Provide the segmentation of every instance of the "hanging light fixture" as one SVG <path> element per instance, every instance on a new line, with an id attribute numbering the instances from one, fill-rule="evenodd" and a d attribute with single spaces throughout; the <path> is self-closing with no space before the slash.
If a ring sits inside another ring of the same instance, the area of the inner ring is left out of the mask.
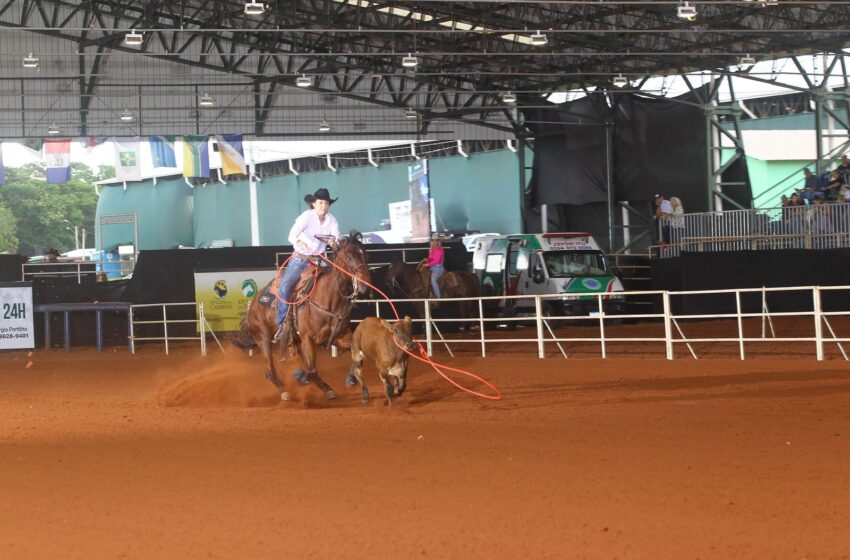
<path id="1" fill-rule="evenodd" d="M 409 68 L 416 68 L 419 62 L 417 57 L 412 55 L 412 53 L 408 53 L 408 55 L 403 57 L 401 63 L 402 67 Z"/>
<path id="2" fill-rule="evenodd" d="M 199 101 L 199 107 L 215 107 L 215 98 L 205 92 L 200 96 Z"/>
<path id="3" fill-rule="evenodd" d="M 548 39 L 546 35 L 542 33 L 538 29 L 538 31 L 530 36 L 530 40 L 532 45 L 537 46 L 543 46 L 548 43 Z"/>
<path id="4" fill-rule="evenodd" d="M 682 19 L 691 22 L 695 21 L 697 18 L 697 12 L 695 7 L 690 5 L 686 0 L 685 2 L 677 7 L 677 16 Z"/>
<path id="5" fill-rule="evenodd" d="M 739 64 L 744 65 L 752 65 L 756 63 L 756 59 L 753 57 L 748 53 L 744 56 L 739 57 Z"/>
<path id="6" fill-rule="evenodd" d="M 54 121 L 49 127 L 47 131 L 48 135 L 54 136 L 60 134 L 60 130 Z"/>
<path id="7" fill-rule="evenodd" d="M 33 53 L 29 53 L 27 56 L 23 57 L 23 68 L 30 68 L 34 69 L 39 67 L 39 58 L 34 56 Z"/>
<path id="8" fill-rule="evenodd" d="M 612 78 L 612 84 L 617 87 L 624 87 L 629 83 L 627 78 L 620 73 L 618 75 Z"/>
<path id="9" fill-rule="evenodd" d="M 331 131 L 332 129 L 330 125 L 327 121 L 326 119 L 322 119 L 322 120 L 318 128 L 318 131 L 322 133 L 326 133 Z"/>
<path id="10" fill-rule="evenodd" d="M 509 91 L 503 94 L 502 94 L 501 98 L 504 103 L 513 104 L 517 102 L 517 98 L 516 95 Z"/>
<path id="11" fill-rule="evenodd" d="M 135 29 L 133 29 L 126 34 L 124 40 L 125 44 L 135 46 L 142 45 L 144 37 L 142 32 L 137 33 Z"/>
<path id="12" fill-rule="evenodd" d="M 134 120 L 134 116 L 132 112 L 125 108 L 121 113 L 120 116 L 120 120 L 124 122 L 130 122 Z"/>
<path id="13" fill-rule="evenodd" d="M 244 8 L 244 13 L 247 15 L 262 15 L 265 11 L 265 5 L 262 3 L 251 0 L 251 1 L 245 3 Z"/>
<path id="14" fill-rule="evenodd" d="M 416 111 L 411 108 L 407 108 L 404 112 L 403 114 L 405 119 L 416 119 L 418 115 Z"/>
<path id="15" fill-rule="evenodd" d="M 297 77 L 295 83 L 297 87 L 309 87 L 313 85 L 312 79 L 304 74 L 301 76 Z"/>

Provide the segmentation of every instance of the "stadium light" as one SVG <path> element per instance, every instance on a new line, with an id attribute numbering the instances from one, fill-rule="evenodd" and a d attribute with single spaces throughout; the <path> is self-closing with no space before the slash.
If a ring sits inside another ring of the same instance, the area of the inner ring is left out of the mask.
<path id="1" fill-rule="evenodd" d="M 309 87 L 313 85 L 312 79 L 304 74 L 301 76 L 297 77 L 295 82 L 297 87 Z"/>
<path id="2" fill-rule="evenodd" d="M 756 58 L 752 57 L 749 53 L 744 56 L 739 57 L 739 63 L 742 65 L 752 65 L 756 63 Z"/>
<path id="3" fill-rule="evenodd" d="M 127 109 L 125 109 L 121 112 L 120 116 L 120 120 L 124 122 L 130 122 L 134 120 L 134 116 L 132 112 Z"/>
<path id="4" fill-rule="evenodd" d="M 403 114 L 406 119 L 416 119 L 417 117 L 417 113 L 414 109 L 409 108 L 405 110 Z"/>
<path id="5" fill-rule="evenodd" d="M 137 33 L 135 29 L 132 30 L 126 34 L 124 40 L 125 44 L 133 46 L 137 46 L 142 44 L 144 39 L 143 33 Z"/>
<path id="6" fill-rule="evenodd" d="M 513 104 L 517 102 L 517 98 L 516 95 L 509 91 L 508 91 L 501 96 L 501 98 L 504 103 Z"/>
<path id="7" fill-rule="evenodd" d="M 215 107 L 215 98 L 205 92 L 201 96 L 199 100 L 199 107 Z"/>
<path id="8" fill-rule="evenodd" d="M 26 68 L 34 68 L 32 69 L 38 68 L 39 64 L 39 58 L 34 56 L 33 53 L 29 53 L 28 55 L 23 58 L 23 67 Z"/>
<path id="9" fill-rule="evenodd" d="M 612 83 L 614 86 L 621 87 L 628 85 L 628 79 L 619 72 L 618 75 L 612 78 Z"/>
<path id="10" fill-rule="evenodd" d="M 542 33 L 538 30 L 536 33 L 531 35 L 530 38 L 531 44 L 535 46 L 543 46 L 548 43 L 548 39 L 546 35 Z"/>
<path id="11" fill-rule="evenodd" d="M 402 63 L 402 67 L 409 68 L 414 68 L 419 64 L 418 58 L 410 53 L 408 55 L 402 58 L 401 65 Z"/>
<path id="12" fill-rule="evenodd" d="M 697 12 L 695 7 L 690 5 L 687 1 L 677 7 L 677 16 L 682 19 L 691 22 L 695 21 L 697 18 Z"/>
<path id="13" fill-rule="evenodd" d="M 326 119 L 322 119 L 322 120 L 318 128 L 318 131 L 322 133 L 326 133 L 331 131 L 332 129 L 330 125 L 327 121 Z"/>
<path id="14" fill-rule="evenodd" d="M 52 123 L 48 129 L 47 131 L 48 135 L 54 136 L 60 134 L 60 130 L 56 124 Z"/>
<path id="15" fill-rule="evenodd" d="M 265 4 L 251 0 L 250 2 L 246 2 L 244 6 L 244 13 L 251 16 L 258 15 L 262 15 L 265 11 Z"/>

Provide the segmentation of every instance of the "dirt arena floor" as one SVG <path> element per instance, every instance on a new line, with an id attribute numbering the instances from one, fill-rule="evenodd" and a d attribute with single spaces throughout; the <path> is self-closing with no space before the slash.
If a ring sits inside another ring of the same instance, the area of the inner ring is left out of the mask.
<path id="1" fill-rule="evenodd" d="M 739 362 L 736 345 L 695 362 L 677 348 L 677 361 L 663 360 L 663 347 L 601 360 L 571 348 L 571 359 L 540 359 L 512 348 L 484 359 L 463 351 L 448 363 L 483 375 L 503 390 L 503 401 L 486 401 L 457 391 L 422 364 L 412 365 L 409 391 L 390 409 L 379 397 L 363 408 L 357 391 L 343 386 L 349 360 L 322 352 L 319 369 L 341 398 L 327 403 L 314 387 L 294 388 L 298 401 L 284 404 L 262 374 L 261 360 L 230 349 L 224 356 L 214 345 L 205 359 L 195 347 L 180 347 L 167 357 L 161 346 L 145 346 L 133 357 L 125 348 L 60 350 L 0 353 L 0 559 L 328 558 L 561 558 L 850 559 L 850 365 L 833 351 L 827 361 L 816 362 L 812 346 L 773 343 L 777 349 Z M 368 371 L 373 397 L 381 394 L 372 370 Z"/>

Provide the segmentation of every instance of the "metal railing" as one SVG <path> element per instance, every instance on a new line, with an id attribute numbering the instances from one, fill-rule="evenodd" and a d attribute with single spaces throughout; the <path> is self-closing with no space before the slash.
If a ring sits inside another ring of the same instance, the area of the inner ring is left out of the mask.
<path id="1" fill-rule="evenodd" d="M 135 354 L 136 342 L 164 342 L 166 355 L 168 355 L 170 343 L 177 341 L 199 341 L 201 354 L 206 356 L 206 334 L 208 330 L 214 335 L 208 325 L 204 315 L 203 302 L 188 302 L 186 303 L 140 304 L 130 306 L 129 313 L 129 339 L 131 353 Z M 161 326 L 154 329 L 157 333 L 141 336 L 137 334 L 139 327 L 149 331 L 151 326 Z M 186 325 L 194 325 L 197 334 L 187 334 Z M 145 312 L 157 311 L 157 307 L 161 310 L 156 319 L 150 318 L 153 314 Z M 181 312 L 179 317 L 169 316 L 168 310 Z M 145 316 L 144 320 L 139 318 L 140 314 Z M 194 317 L 186 317 L 194 312 Z"/>
<path id="2" fill-rule="evenodd" d="M 819 203 L 805 206 L 686 214 L 678 223 L 671 221 L 669 227 L 662 227 L 667 243 L 651 246 L 651 256 L 665 258 L 678 256 L 683 252 L 737 251 L 775 249 L 821 249 L 850 247 L 850 203 Z"/>
<path id="3" fill-rule="evenodd" d="M 645 351 L 651 353 L 663 348 L 663 356 L 670 360 L 675 358 L 677 347 L 686 349 L 691 358 L 698 359 L 696 344 L 732 344 L 739 359 L 745 359 L 747 347 L 767 343 L 800 346 L 811 342 L 817 360 L 825 360 L 825 346 L 834 344 L 845 361 L 849 359 L 844 347 L 850 338 L 838 336 L 834 323 L 837 318 L 850 316 L 850 285 L 734 289 L 673 292 L 667 291 L 634 291 L 616 293 L 624 299 L 652 297 L 655 305 L 651 312 L 616 314 L 605 312 L 611 293 L 594 294 L 598 311 L 582 316 L 565 316 L 550 313 L 550 305 L 565 295 L 502 296 L 440 300 L 441 304 L 466 300 L 476 302 L 477 314 L 473 317 L 435 317 L 431 306 L 437 299 L 397 299 L 393 303 L 424 302 L 424 317 L 413 321 L 424 325 L 424 340 L 428 353 L 433 355 L 435 346 L 444 348 L 454 357 L 453 346 L 473 345 L 479 347 L 481 356 L 486 357 L 490 348 L 500 344 L 526 343 L 536 346 L 538 358 L 545 358 L 548 350 L 568 358 L 567 345 L 588 344 L 597 345 L 601 358 L 607 358 L 611 344 L 646 345 Z M 521 317 L 494 317 L 484 313 L 489 305 L 503 300 L 524 300 L 532 303 L 533 314 Z M 565 321 L 594 327 L 596 336 L 558 336 L 557 323 Z M 533 336 L 504 336 L 491 327 L 509 327 L 519 325 L 532 326 Z M 477 332 L 454 337 L 443 335 L 447 325 L 457 323 L 472 324 Z M 392 318 L 388 304 L 382 300 L 357 300 L 373 306 L 377 317 Z M 639 333 L 630 336 L 616 325 L 624 321 L 646 323 Z M 781 337 L 777 335 L 777 323 L 792 317 L 794 328 Z M 734 332 L 724 336 L 711 335 L 717 320 Z M 711 312 L 699 313 L 680 311 L 689 307 L 708 308 Z M 800 310 L 783 311 L 791 300 Z M 658 334 L 647 335 L 654 322 Z M 710 298 L 711 302 L 700 305 L 701 298 Z M 806 319 L 804 327 L 800 327 L 800 318 Z M 718 306 L 718 297 L 723 300 Z"/>

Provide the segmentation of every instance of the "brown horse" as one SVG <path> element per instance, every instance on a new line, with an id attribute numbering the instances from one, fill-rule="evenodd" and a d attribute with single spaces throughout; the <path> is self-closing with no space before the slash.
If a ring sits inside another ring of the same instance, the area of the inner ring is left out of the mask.
<path id="1" fill-rule="evenodd" d="M 442 298 L 475 298 L 480 297 L 480 285 L 476 276 L 472 273 L 464 271 L 447 272 L 440 277 L 438 281 Z M 457 301 L 461 318 L 468 319 L 476 318 L 478 315 L 478 302 L 470 300 Z M 464 331 L 465 325 L 461 322 L 459 329 Z"/>
<path id="2" fill-rule="evenodd" d="M 395 257 L 391 261 L 386 273 L 385 281 L 402 292 L 405 297 L 411 299 L 425 299 L 433 296 L 428 272 L 422 273 L 415 264 L 407 264 Z M 480 288 L 477 277 L 471 273 L 463 271 L 445 272 L 438 280 L 442 298 L 451 298 L 480 297 Z M 471 319 L 478 316 L 477 301 L 458 301 L 458 305 L 461 318 L 466 319 Z M 420 317 L 424 317 L 424 303 L 416 302 Z M 459 329 L 464 330 L 465 326 L 462 322 Z"/>
<path id="3" fill-rule="evenodd" d="M 367 261 L 367 255 L 358 232 L 352 232 L 348 238 L 343 238 L 336 249 L 332 261 L 336 266 L 319 273 L 315 286 L 309 298 L 290 309 L 284 324 L 284 332 L 281 338 L 281 351 L 288 348 L 288 357 L 294 356 L 296 351 L 300 354 L 304 370 L 298 369 L 292 373 L 299 384 L 315 383 L 325 394 L 328 399 L 336 398 L 336 394 L 318 375 L 316 367 L 316 347 L 323 344 L 329 347 L 334 344 L 343 348 L 350 348 L 351 333 L 350 320 L 354 297 L 367 294 L 371 278 Z M 264 290 L 258 293 L 250 303 L 244 323 L 242 336 L 232 339 L 236 344 L 244 348 L 259 346 L 266 361 L 266 376 L 281 392 L 281 400 L 289 400 L 290 396 L 277 375 L 272 352 L 272 340 L 277 329 L 276 321 L 278 300 L 268 307 L 259 302 Z M 315 275 L 313 267 L 308 267 L 299 283 L 293 290 L 290 300 L 297 301 L 304 299 L 298 295 L 306 279 Z"/>

